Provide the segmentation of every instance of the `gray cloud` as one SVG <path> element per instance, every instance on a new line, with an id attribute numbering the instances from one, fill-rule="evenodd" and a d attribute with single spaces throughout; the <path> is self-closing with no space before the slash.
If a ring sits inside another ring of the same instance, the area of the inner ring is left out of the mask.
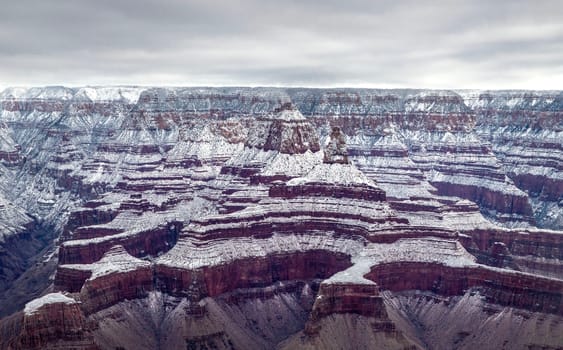
<path id="1" fill-rule="evenodd" d="M 3 2 L 0 14 L 0 86 L 65 84 L 70 85 L 132 84 L 147 85 L 275 85 L 464 88 L 508 88 L 563 89 L 563 3 L 558 0 L 504 0 L 490 1 L 435 0 L 431 1 L 391 0 L 376 1 L 362 0 L 335 1 L 287 0 L 209 0 L 193 1 L 171 0 L 13 0 Z"/>

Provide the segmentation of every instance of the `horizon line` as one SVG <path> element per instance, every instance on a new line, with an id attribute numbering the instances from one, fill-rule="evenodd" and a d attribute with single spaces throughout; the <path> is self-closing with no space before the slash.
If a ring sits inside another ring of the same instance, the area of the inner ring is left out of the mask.
<path id="1" fill-rule="evenodd" d="M 555 92 L 563 92 L 563 88 L 559 89 L 515 88 L 486 88 L 464 87 L 441 87 L 437 88 L 433 87 L 392 86 L 378 85 L 366 85 L 362 84 L 354 85 L 350 85 L 346 84 L 342 85 L 284 85 L 280 84 L 270 85 L 250 84 L 246 85 L 238 84 L 226 84 L 222 85 L 216 84 L 203 85 L 197 84 L 192 85 L 190 84 L 183 85 L 169 84 L 156 85 L 146 84 L 132 84 L 126 83 L 124 84 L 32 84 L 0 85 L 0 93 L 10 89 L 54 88 L 66 88 L 70 89 L 91 88 L 146 88 L 144 89 L 157 88 L 171 89 L 180 88 L 229 88 L 270 89 L 300 89 L 319 90 L 332 89 L 337 90 L 354 89 L 377 90 L 409 90 L 432 91 L 530 91 Z"/>

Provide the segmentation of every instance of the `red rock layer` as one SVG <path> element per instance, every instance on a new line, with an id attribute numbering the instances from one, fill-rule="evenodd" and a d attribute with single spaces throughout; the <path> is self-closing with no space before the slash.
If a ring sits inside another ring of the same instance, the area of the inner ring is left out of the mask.
<path id="1" fill-rule="evenodd" d="M 94 350 L 98 349 L 90 332 L 91 328 L 87 323 L 79 304 L 52 303 L 42 306 L 38 311 L 30 315 L 25 315 L 23 319 L 23 327 L 20 334 L 16 336 L 16 339 L 10 349 L 63 349 Z"/>
<path id="2" fill-rule="evenodd" d="M 516 213 L 524 217 L 527 222 L 533 223 L 533 212 L 528 198 L 524 196 L 520 196 L 509 193 L 482 188 L 474 185 L 466 185 L 454 183 L 440 182 L 434 181 L 430 183 L 437 188 L 440 194 L 450 196 L 455 196 L 467 199 L 480 204 L 482 206 L 504 213 Z M 514 219 L 510 217 L 496 217 L 499 221 L 509 222 Z"/>
<path id="3" fill-rule="evenodd" d="M 339 313 L 353 313 L 368 317 L 383 318 L 387 317 L 382 298 L 379 295 L 379 286 L 375 284 L 321 284 L 316 301 L 313 308 L 312 319 L 317 319 Z"/>
<path id="4" fill-rule="evenodd" d="M 153 273 L 150 267 L 145 267 L 121 273 L 113 273 L 99 277 L 95 279 L 86 281 L 80 291 L 80 297 L 83 301 L 82 305 L 82 309 L 86 315 L 102 310 L 127 299 L 136 299 L 146 297 L 149 291 L 153 290 Z"/>
<path id="5" fill-rule="evenodd" d="M 386 192 L 380 189 L 365 185 L 358 185 L 346 187 L 338 186 L 334 184 L 324 183 L 309 183 L 304 185 L 288 186 L 283 183 L 276 183 L 269 188 L 269 197 L 280 197 L 288 199 L 292 199 L 298 197 L 323 197 L 342 198 L 357 199 L 369 201 L 386 201 Z"/>
<path id="6" fill-rule="evenodd" d="M 492 303 L 535 311 L 563 315 L 563 299 L 561 293 L 563 289 L 563 280 L 544 278 L 537 276 L 482 267 L 467 267 L 461 268 L 444 266 L 440 264 L 404 262 L 375 265 L 365 277 L 377 283 L 381 289 L 396 291 L 415 290 L 428 291 L 446 296 L 461 295 L 470 289 L 474 289 L 484 296 L 488 302 Z"/>
<path id="7" fill-rule="evenodd" d="M 371 330 L 376 333 L 384 334 L 386 338 L 390 338 L 407 343 L 401 331 L 398 330 L 394 322 L 389 319 L 383 299 L 379 294 L 379 288 L 377 285 L 359 284 L 321 284 L 319 291 L 309 318 L 306 324 L 303 332 L 309 341 L 320 335 L 322 328 L 324 318 L 331 316 L 342 314 L 353 314 L 360 315 L 369 319 L 371 326 Z M 414 345 L 412 346 L 406 346 L 402 349 L 418 349 Z"/>
<path id="8" fill-rule="evenodd" d="M 333 274 L 346 268 L 351 265 L 349 257 L 344 254 L 340 254 L 323 251 L 311 251 L 288 254 L 277 254 L 265 257 L 242 259 L 223 265 L 205 267 L 193 270 L 172 267 L 164 265 L 155 265 L 155 276 L 158 290 L 177 296 L 188 296 L 197 300 L 209 296 L 213 297 L 240 288 L 247 288 L 266 287 L 277 281 L 304 280 L 319 278 L 327 278 Z"/>
<path id="9" fill-rule="evenodd" d="M 563 236 L 558 233 L 551 231 L 502 230 L 504 229 L 477 229 L 465 231 L 460 240 L 467 250 L 478 257 L 479 262 L 490 266 L 505 267 L 526 271 L 531 271 L 548 276 L 563 278 L 563 272 L 560 261 L 563 260 Z"/>
<path id="10" fill-rule="evenodd" d="M 118 236 L 114 238 L 105 239 L 102 241 L 83 244 L 61 245 L 59 253 L 59 264 L 84 264 L 96 262 L 108 251 L 113 247 L 117 245 L 122 245 L 132 256 L 142 256 L 147 254 L 156 255 L 160 252 L 168 250 L 175 242 L 177 233 L 168 226 L 134 234 Z"/>

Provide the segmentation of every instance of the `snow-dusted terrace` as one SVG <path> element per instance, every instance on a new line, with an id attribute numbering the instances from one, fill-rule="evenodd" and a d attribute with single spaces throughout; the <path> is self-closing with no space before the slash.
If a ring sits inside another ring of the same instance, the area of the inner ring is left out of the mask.
<path id="1" fill-rule="evenodd" d="M 300 252 L 305 252 L 313 250 L 322 250 L 350 255 L 356 254 L 364 247 L 365 240 L 359 237 L 343 239 L 320 233 L 316 235 L 289 235 L 275 234 L 271 237 L 263 239 L 257 239 L 246 237 L 213 240 L 204 243 L 189 237 L 180 239 L 174 248 L 156 259 L 156 264 L 179 268 L 194 269 L 210 266 L 216 266 L 224 264 L 240 259 L 264 257 L 271 254 L 278 254 Z"/>
<path id="2" fill-rule="evenodd" d="M 127 253 L 121 245 L 116 245 L 107 252 L 104 255 L 99 261 L 91 264 L 72 264 L 60 265 L 64 268 L 93 272 L 89 279 L 90 281 L 100 277 L 114 273 L 120 273 L 132 271 L 145 267 L 150 267 L 152 263 L 134 257 Z"/>
<path id="3" fill-rule="evenodd" d="M 290 186 L 294 186 L 309 183 L 329 183 L 339 185 L 366 185 L 372 187 L 377 187 L 374 182 L 352 164 L 338 164 L 340 163 L 328 164 L 322 163 L 317 165 L 309 172 L 305 176 L 289 180 L 287 184 Z"/>
<path id="4" fill-rule="evenodd" d="M 36 313 L 40 308 L 46 305 L 59 303 L 70 304 L 75 304 L 80 303 L 74 299 L 67 296 L 61 293 L 51 293 L 46 295 L 28 302 L 25 306 L 24 311 L 25 315 L 32 315 Z"/>
<path id="5" fill-rule="evenodd" d="M 370 272 L 371 267 L 380 264 L 406 261 L 411 262 L 437 263 L 449 266 L 456 267 L 471 266 L 475 265 L 476 258 L 467 252 L 459 242 L 455 240 L 447 240 L 430 237 L 419 239 L 402 239 L 390 244 L 369 244 L 355 255 L 352 256 L 352 266 L 345 270 L 337 273 L 323 282 L 328 284 L 343 283 L 366 284 L 373 284 L 375 283 L 363 277 Z"/>

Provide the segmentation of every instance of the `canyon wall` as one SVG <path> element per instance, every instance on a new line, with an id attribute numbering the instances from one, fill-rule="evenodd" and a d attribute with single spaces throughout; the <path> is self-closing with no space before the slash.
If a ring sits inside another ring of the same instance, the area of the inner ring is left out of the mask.
<path id="1" fill-rule="evenodd" d="M 504 312 L 527 315 L 528 319 L 549 318 L 554 326 L 541 328 L 547 334 L 527 345 L 556 349 L 563 312 L 563 247 L 562 222 L 563 98 L 562 92 L 243 88 L 50 88 L 6 89 L 0 96 L 0 283 L 1 321 L 0 348 L 15 349 L 70 347 L 87 349 L 137 346 L 135 334 L 150 334 L 150 348 L 274 348 L 336 348 L 353 340 L 361 349 L 375 342 L 386 348 L 409 349 L 483 345 L 471 338 L 487 331 L 458 324 L 454 333 L 427 330 L 441 317 L 454 317 L 448 303 L 468 308 L 477 319 L 490 312 L 501 318 L 511 332 L 533 327 L 532 321 L 521 323 Z M 524 346 L 523 336 L 516 336 L 506 344 Z M 408 309 L 424 303 L 433 314 Z M 430 298 L 446 305 L 431 307 Z M 278 321 L 280 332 L 267 325 Z M 164 327 L 178 330 L 173 336 Z M 120 328 L 121 342 L 114 327 Z"/>

